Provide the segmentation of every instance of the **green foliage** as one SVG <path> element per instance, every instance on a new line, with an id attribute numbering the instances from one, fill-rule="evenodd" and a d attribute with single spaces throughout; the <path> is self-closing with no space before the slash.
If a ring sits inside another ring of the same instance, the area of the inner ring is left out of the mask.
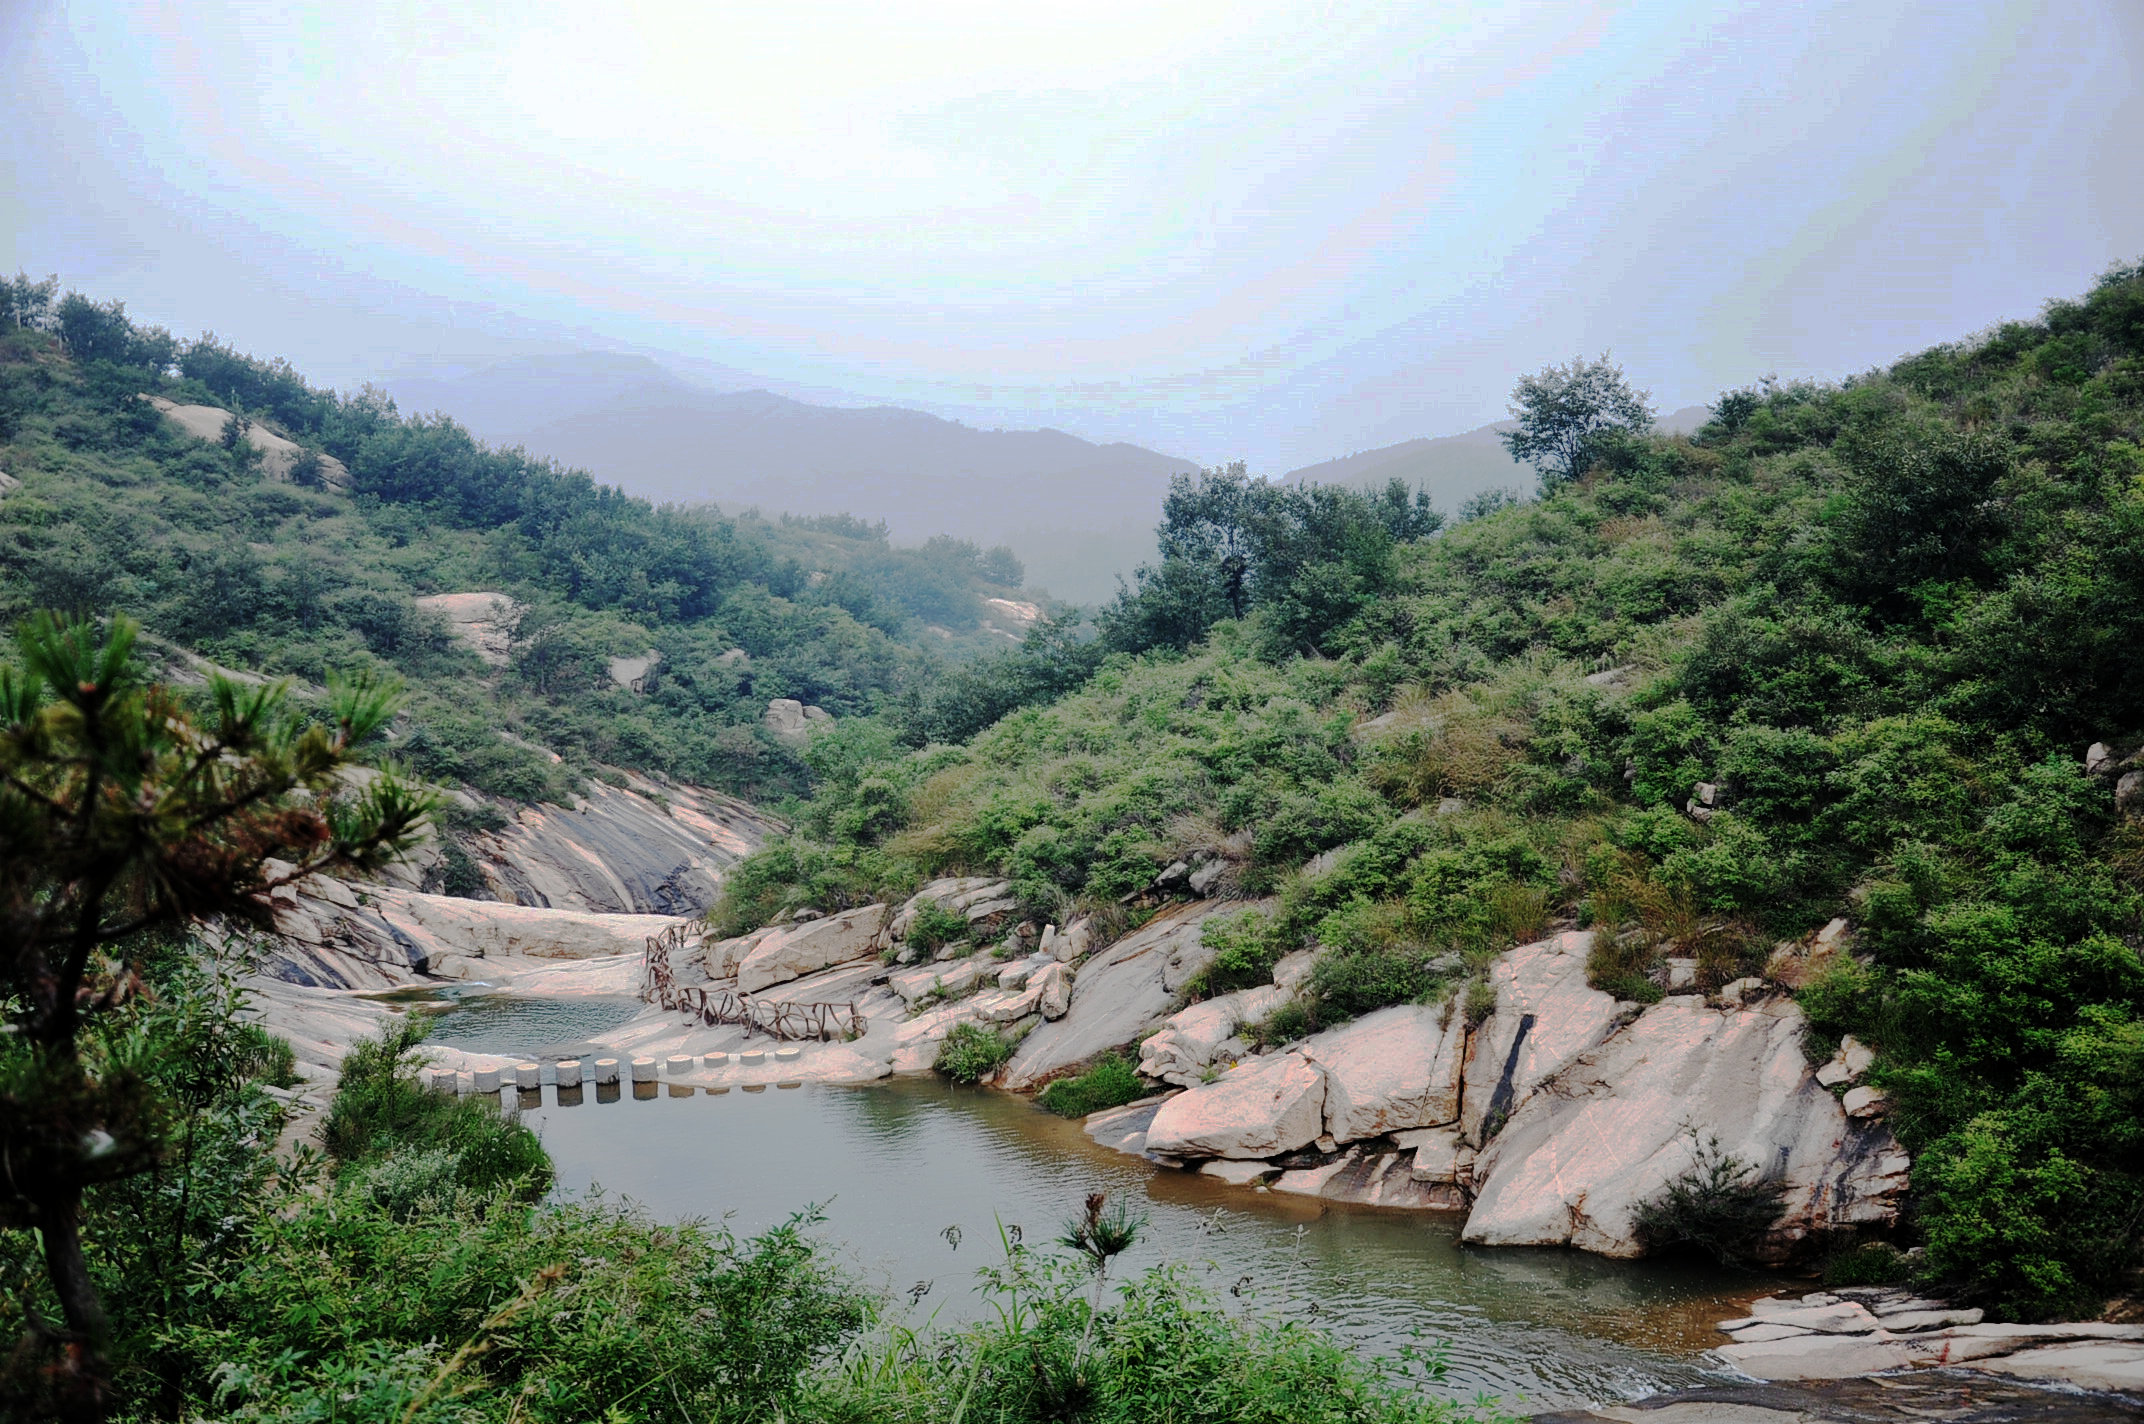
<path id="1" fill-rule="evenodd" d="M 1632 1215 L 1638 1238 L 1648 1251 L 1696 1250 L 1726 1264 L 1744 1259 L 1776 1222 L 1784 1209 L 1785 1184 L 1759 1175 L 1754 1167 L 1724 1150 L 1716 1137 L 1692 1138 L 1691 1165 L 1668 1183 L 1658 1197 L 1640 1204 Z"/>
<path id="2" fill-rule="evenodd" d="M 971 1085 L 980 1082 L 1005 1064 L 1013 1052 L 1014 1044 L 994 1029 L 970 1021 L 955 1025 L 942 1042 L 934 1064 L 936 1070 L 956 1082 Z"/>
<path id="3" fill-rule="evenodd" d="M 1836 1252 L 1826 1259 L 1823 1271 L 1823 1283 L 1830 1287 L 1902 1284 L 1912 1277 L 1912 1264 L 1896 1246 L 1884 1241 L 1861 1242 Z"/>
<path id="4" fill-rule="evenodd" d="M 531 1201 L 540 1198 L 551 1183 L 550 1163 L 534 1133 L 482 1099 L 431 1092 L 418 1084 L 415 1052 L 425 1033 L 424 1021 L 412 1017 L 385 1032 L 379 1040 L 355 1045 L 344 1059 L 336 1095 L 318 1132 L 331 1160 L 345 1167 L 379 1168 L 393 1158 L 394 1172 L 382 1181 L 406 1180 L 420 1169 L 442 1172 L 458 1187 L 482 1193 L 504 1190 Z M 425 1156 L 425 1163 L 401 1160 L 404 1154 Z M 383 1192 L 408 1191 L 406 1186 L 377 1188 Z"/>
<path id="5" fill-rule="evenodd" d="M 1513 393 L 1510 409 L 1518 427 L 1500 437 L 1515 460 L 1532 462 L 1540 472 L 1544 492 L 1578 479 L 1605 439 L 1623 433 L 1641 434 L 1650 428 L 1653 417 L 1646 393 L 1632 389 L 1620 368 L 1604 355 L 1592 362 L 1578 357 L 1565 366 L 1552 366 L 1520 380 Z"/>
<path id="6" fill-rule="evenodd" d="M 521 452 L 490 450 L 444 417 L 406 418 L 374 390 L 347 397 L 312 387 L 286 363 L 257 361 L 209 337 L 187 344 L 131 323 L 118 303 L 99 304 L 22 280 L 0 284 L 0 315 L 21 315 L 0 346 L 0 434 L 9 473 L 25 479 L 0 538 L 0 619 L 44 607 L 82 613 L 135 612 L 150 633 L 231 668 L 321 683 L 330 671 L 391 667 L 411 685 L 409 717 L 430 732 L 426 773 L 516 800 L 571 800 L 576 768 L 611 763 L 765 797 L 795 793 L 810 781 L 798 756 L 759 725 L 768 699 L 791 696 L 849 718 L 907 706 L 912 689 L 943 693 L 942 673 L 1000 641 L 981 626 L 982 599 L 1018 579 L 1017 559 L 951 539 L 897 550 L 880 529 L 849 519 L 773 522 L 652 506 Z M 414 599 L 493 589 L 525 605 L 505 675 L 495 675 Z M 151 394 L 230 410 L 224 445 L 191 438 L 139 396 Z M 999 712 L 1070 685 L 1032 668 L 986 679 Z M 244 432 L 250 425 L 295 440 L 302 452 L 285 479 L 271 478 Z M 611 682 L 608 658 L 661 653 L 637 692 Z M 349 471 L 349 490 L 330 485 L 330 458 Z M 959 719 L 958 704 L 939 696 L 936 712 Z M 568 758 L 557 769 L 539 746 Z"/>
<path id="7" fill-rule="evenodd" d="M 1128 588 L 1098 617 L 1103 641 L 1116 651 L 1188 650 L 1221 621 L 1261 613 L 1259 633 L 1269 649 L 1283 653 L 1321 651 L 1392 587 L 1397 574 L 1396 549 L 1401 543 L 1426 537 L 1443 524 L 1424 494 L 1410 494 L 1397 479 L 1373 494 L 1336 486 L 1286 486 L 1250 479 L 1241 463 L 1172 479 L 1157 536 L 1161 563 L 1140 568 L 1134 588 Z"/>
<path id="8" fill-rule="evenodd" d="M 936 900 L 926 900 L 915 910 L 909 926 L 905 942 L 920 954 L 933 953 L 943 946 L 967 939 L 969 928 L 965 916 L 946 907 Z"/>
<path id="9" fill-rule="evenodd" d="M 1030 901 L 1094 909 L 1145 893 L 1160 868 L 1195 851 L 1228 856 L 1239 892 L 1276 898 L 1257 918 L 1210 923 L 1216 958 L 1197 993 L 1258 983 L 1281 954 L 1327 948 L 1308 990 L 1260 1030 L 1272 1042 L 1379 1005 L 1433 996 L 1503 946 L 1574 920 L 1596 931 L 1592 981 L 1628 1000 L 1658 1000 L 1666 955 L 1694 957 L 1701 990 L 1762 970 L 1774 945 L 1846 914 L 1866 955 L 1801 992 L 1819 1042 L 1850 1031 L 1876 1048 L 1895 1127 L 1915 1155 L 1929 1271 L 2016 1315 L 2088 1309 L 2138 1258 L 2144 1148 L 2115 1114 L 2139 1092 L 2124 1026 L 2144 1019 L 2135 945 L 2144 934 L 2144 835 L 2114 813 L 2111 779 L 2085 776 L 2079 754 L 2098 740 L 2129 756 L 2143 739 L 2144 519 L 2144 272 L 2130 267 L 2044 317 L 1835 386 L 1772 382 L 1724 395 L 1694 439 L 1564 425 L 1539 500 L 1485 502 L 1432 538 L 1397 501 L 1276 492 L 1231 469 L 1177 482 L 1157 537 L 1159 560 L 1099 620 L 1104 657 L 1076 691 L 994 717 L 964 745 L 899 755 L 871 774 L 895 800 L 822 854 L 892 880 L 989 871 L 1013 875 Z"/>
<path id="10" fill-rule="evenodd" d="M 1147 1094 L 1149 1086 L 1138 1074 L 1136 1067 L 1122 1055 L 1113 1052 L 1104 1055 L 1081 1074 L 1049 1083 L 1036 1099 L 1041 1107 L 1062 1117 L 1077 1118 L 1132 1102 Z"/>
<path id="11" fill-rule="evenodd" d="M 847 1371 L 839 1406 L 819 1418 L 904 1424 L 976 1419 L 1031 1424 L 1074 1418 L 1099 1424 L 1143 1424 L 1155 1420 L 1228 1420 L 1254 1424 L 1433 1424 L 1488 1415 L 1443 1401 L 1422 1388 L 1445 1380 L 1447 1368 L 1442 1350 L 1412 1351 L 1391 1365 L 1369 1360 L 1310 1328 L 1226 1309 L 1178 1267 L 1157 1267 L 1121 1285 L 1106 1304 L 1094 1288 L 1100 1282 L 1087 1265 L 1014 1246 L 1003 1265 L 981 1273 L 993 1310 L 987 1321 L 948 1335 L 940 1352 L 903 1351 L 894 1345 L 860 1355 Z"/>

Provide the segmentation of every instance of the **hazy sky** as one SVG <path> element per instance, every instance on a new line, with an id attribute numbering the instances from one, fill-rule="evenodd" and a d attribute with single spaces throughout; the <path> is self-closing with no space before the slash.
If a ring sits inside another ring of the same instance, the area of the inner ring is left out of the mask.
<path id="1" fill-rule="evenodd" d="M 747 378 L 1144 443 L 1203 461 L 1243 456 L 1271 470 L 1497 418 L 1518 372 L 1607 347 L 1670 409 L 1769 372 L 1842 375 L 2078 292 L 2109 262 L 2144 256 L 2144 5 L 2139 2 L 1731 5 L 1129 3 L 821 4 L 55 4 L 0 0 L 0 261 L 62 279 L 187 335 L 206 329 L 344 387 L 413 361 L 490 352 L 592 348 L 645 351 L 735 387 Z"/>

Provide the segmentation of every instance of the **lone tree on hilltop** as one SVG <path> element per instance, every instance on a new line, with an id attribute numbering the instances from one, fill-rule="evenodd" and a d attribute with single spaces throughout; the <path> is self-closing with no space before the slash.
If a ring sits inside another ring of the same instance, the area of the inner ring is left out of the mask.
<path id="1" fill-rule="evenodd" d="M 272 923 L 271 892 L 331 866 L 376 867 L 407 852 L 423 829 L 434 800 L 387 768 L 354 790 L 345 775 L 361 745 L 394 713 L 399 690 L 377 677 L 332 681 L 317 718 L 296 707 L 286 684 L 248 685 L 218 676 L 207 686 L 208 710 L 197 718 L 169 689 L 142 681 L 131 658 L 137 630 L 122 617 L 107 626 L 40 613 L 22 625 L 14 664 L 0 663 L 0 1014 L 0 1226 L 36 1230 L 61 1326 L 46 1324 L 31 1301 L 32 1337 L 17 1354 L 39 1354 L 74 1414 L 93 1418 L 109 1404 L 103 1308 L 79 1234 L 85 1190 L 153 1167 L 163 1155 L 167 1109 L 144 1072 L 101 1026 L 140 984 L 129 954 L 151 929 L 219 917 L 265 927 Z"/>
<path id="2" fill-rule="evenodd" d="M 1566 366 L 1550 366 L 1517 382 L 1509 409 L 1520 427 L 1501 436 L 1514 460 L 1532 463 L 1539 472 L 1544 494 L 1582 474 L 1601 435 L 1611 431 L 1644 433 L 1654 421 L 1648 393 L 1631 388 L 1621 368 L 1604 355 L 1592 362 L 1578 357 Z"/>

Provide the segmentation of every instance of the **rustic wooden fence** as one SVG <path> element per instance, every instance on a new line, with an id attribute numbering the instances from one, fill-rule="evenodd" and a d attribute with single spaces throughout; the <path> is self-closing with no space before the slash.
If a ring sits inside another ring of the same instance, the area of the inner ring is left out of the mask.
<path id="1" fill-rule="evenodd" d="M 647 1002 L 697 1017 L 708 1026 L 730 1025 L 784 1040 L 827 1040 L 860 1038 L 868 1028 L 866 1018 L 854 1002 L 780 1002 L 756 998 L 748 992 L 677 985 L 670 960 L 674 951 L 685 947 L 692 935 L 682 921 L 647 939 L 640 996 Z"/>

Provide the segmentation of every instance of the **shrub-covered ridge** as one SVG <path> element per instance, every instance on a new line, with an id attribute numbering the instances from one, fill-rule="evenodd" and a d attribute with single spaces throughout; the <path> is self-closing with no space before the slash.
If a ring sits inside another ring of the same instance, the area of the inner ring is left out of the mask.
<path id="1" fill-rule="evenodd" d="M 1691 437 L 1598 436 L 1579 477 L 1442 530 L 1380 498 L 1329 492 L 1309 501 L 1224 470 L 1178 487 L 1154 564 L 1103 616 L 1093 675 L 1074 692 L 1013 710 L 963 743 L 914 748 L 914 725 L 852 729 L 791 839 L 746 868 L 726 913 L 739 922 L 793 904 L 856 901 L 944 873 L 1007 873 L 1039 916 L 1114 903 L 1194 851 L 1228 861 L 1223 890 L 1279 894 L 1270 918 L 1216 924 L 1228 942 L 1209 989 L 1252 980 L 1281 953 L 1316 942 L 1332 947 L 1285 1029 L 1297 1031 L 1384 1004 L 1450 992 L 1483 957 L 1560 919 L 1596 927 L 1595 982 L 1629 998 L 1658 996 L 1668 953 L 1695 956 L 1702 988 L 1764 970 L 1776 947 L 1842 914 L 1854 924 L 1856 955 L 1800 993 L 1821 1050 L 1848 1030 L 1875 1046 L 1895 1126 L 1918 1158 L 1916 1220 L 1929 1274 L 2018 1315 L 2095 1311 L 2135 1262 L 2144 1208 L 2144 828 L 2144 416 L 2144 269 L 2124 268 L 2042 315 L 1833 386 L 1774 382 L 1725 394 Z"/>

